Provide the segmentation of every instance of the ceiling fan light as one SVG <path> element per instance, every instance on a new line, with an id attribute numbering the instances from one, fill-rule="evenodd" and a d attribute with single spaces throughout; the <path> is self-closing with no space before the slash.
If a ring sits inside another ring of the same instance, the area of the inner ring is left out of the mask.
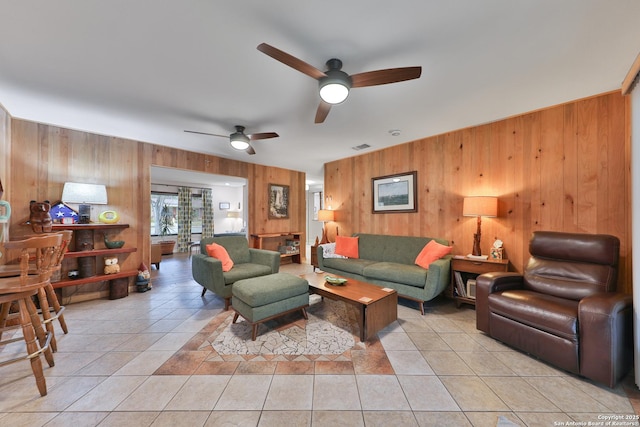
<path id="1" fill-rule="evenodd" d="M 326 102 L 330 104 L 338 104 L 343 102 L 347 97 L 349 93 L 349 89 L 341 83 L 332 82 L 334 83 L 328 83 L 324 85 L 320 88 L 320 97 Z"/>
<path id="2" fill-rule="evenodd" d="M 319 94 L 323 101 L 332 104 L 338 104 L 344 101 L 348 96 L 351 85 L 351 79 L 347 74 L 339 70 L 334 69 L 327 72 L 325 77 L 319 80 Z"/>
<path id="3" fill-rule="evenodd" d="M 231 135 L 230 140 L 231 146 L 235 149 L 240 150 L 244 150 L 248 148 L 250 144 L 249 143 L 249 138 L 245 135 L 236 133 L 236 134 Z"/>

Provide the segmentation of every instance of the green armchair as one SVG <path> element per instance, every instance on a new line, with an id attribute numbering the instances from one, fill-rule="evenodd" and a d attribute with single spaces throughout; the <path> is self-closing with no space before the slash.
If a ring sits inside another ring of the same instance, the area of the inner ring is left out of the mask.
<path id="1" fill-rule="evenodd" d="M 202 296 L 208 289 L 225 300 L 225 310 L 228 310 L 232 295 L 232 285 L 239 280 L 278 273 L 280 264 L 280 253 L 275 251 L 249 248 L 247 239 L 243 236 L 225 236 L 221 237 L 205 238 L 200 240 L 200 253 L 193 255 L 192 260 L 192 275 L 195 281 L 203 287 Z M 207 255 L 206 245 L 216 243 L 224 247 L 227 251 L 234 264 L 233 268 L 227 272 L 222 272 L 222 261 Z"/>

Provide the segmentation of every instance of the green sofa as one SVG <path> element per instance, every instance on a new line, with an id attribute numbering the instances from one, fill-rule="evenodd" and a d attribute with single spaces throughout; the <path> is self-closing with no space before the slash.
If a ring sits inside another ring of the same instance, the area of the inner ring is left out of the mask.
<path id="1" fill-rule="evenodd" d="M 423 303 L 436 297 L 446 288 L 450 280 L 450 264 L 452 256 L 448 255 L 433 262 L 427 270 L 414 264 L 415 259 L 427 243 L 432 240 L 445 245 L 449 245 L 448 241 L 443 239 L 424 237 L 396 236 L 355 233 L 359 238 L 358 244 L 359 258 L 324 258 L 322 245 L 317 247 L 318 266 L 323 271 L 389 288 L 395 289 L 401 297 L 419 302 L 421 313 L 424 314 L 424 307 Z"/>
<path id="2" fill-rule="evenodd" d="M 232 284 L 240 280 L 277 273 L 280 265 L 280 253 L 275 251 L 249 248 L 247 239 L 243 236 L 226 236 L 222 237 L 205 238 L 200 240 L 200 253 L 192 255 L 192 275 L 195 281 L 203 287 L 202 296 L 208 289 L 225 300 L 225 310 L 228 310 L 232 295 Z M 234 264 L 233 268 L 227 272 L 222 272 L 222 261 L 207 255 L 206 245 L 216 243 L 224 247 L 227 251 Z"/>

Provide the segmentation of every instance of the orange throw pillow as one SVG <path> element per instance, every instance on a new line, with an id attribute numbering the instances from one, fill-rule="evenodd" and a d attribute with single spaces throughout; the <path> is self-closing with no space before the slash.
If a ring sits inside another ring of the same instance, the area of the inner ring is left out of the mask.
<path id="1" fill-rule="evenodd" d="M 206 245 L 206 250 L 208 255 L 215 258 L 220 260 L 222 263 L 222 268 L 223 272 L 227 272 L 227 271 L 231 270 L 234 264 L 225 248 L 221 245 L 214 243 Z"/>
<path id="2" fill-rule="evenodd" d="M 452 247 L 440 244 L 434 240 L 430 240 L 421 251 L 415 260 L 415 264 L 423 268 L 428 269 L 429 265 L 434 261 L 452 252 Z"/>
<path id="3" fill-rule="evenodd" d="M 336 244 L 335 253 L 339 255 L 345 256 L 349 258 L 359 258 L 358 244 L 359 238 L 357 237 L 350 237 L 336 236 Z"/>

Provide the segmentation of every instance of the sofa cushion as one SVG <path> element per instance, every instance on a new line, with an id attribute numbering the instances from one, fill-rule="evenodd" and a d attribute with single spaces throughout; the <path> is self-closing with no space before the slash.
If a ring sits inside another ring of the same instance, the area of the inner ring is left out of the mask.
<path id="1" fill-rule="evenodd" d="M 418 266 L 386 262 L 379 262 L 366 266 L 363 270 L 365 278 L 368 278 L 404 284 L 416 287 L 424 288 L 427 278 L 428 271 Z"/>
<path id="2" fill-rule="evenodd" d="M 226 285 L 232 284 L 239 280 L 241 280 L 253 277 L 267 275 L 272 274 L 271 267 L 266 265 L 257 264 L 251 263 L 243 263 L 241 264 L 235 264 L 233 269 L 227 272 L 223 273 L 225 284 Z"/>
<path id="3" fill-rule="evenodd" d="M 201 247 L 201 253 L 206 254 L 206 244 L 215 243 L 223 246 L 235 264 L 251 262 L 251 256 L 249 250 L 248 241 L 246 237 L 242 236 L 220 236 L 222 237 L 205 238 L 201 239 L 200 243 Z"/>
<path id="4" fill-rule="evenodd" d="M 284 273 L 276 273 L 274 274 L 242 280 L 235 283 L 233 287 L 233 296 L 238 298 L 251 307 L 257 307 L 284 300 L 303 294 L 308 294 L 309 285 L 307 281 L 295 275 Z"/>
<path id="5" fill-rule="evenodd" d="M 536 292 L 524 290 L 509 290 L 490 294 L 488 298 L 488 304 L 491 312 L 538 329 L 574 342 L 578 340 L 578 306 L 579 302 Z"/>
<path id="6" fill-rule="evenodd" d="M 417 257 L 416 256 L 415 264 L 423 268 L 428 269 L 430 264 L 434 261 L 452 252 L 452 248 L 450 246 L 446 246 L 439 243 L 434 240 L 430 240 L 424 247 Z"/>
<path id="7" fill-rule="evenodd" d="M 336 246 L 335 253 L 339 255 L 345 256 L 349 258 L 359 258 L 359 254 L 358 247 L 359 237 L 352 237 L 336 236 Z"/>
<path id="8" fill-rule="evenodd" d="M 389 238 L 383 235 L 363 234 L 356 234 L 359 238 L 359 254 L 360 258 L 375 261 L 384 261 L 384 251 L 385 241 Z"/>
<path id="9" fill-rule="evenodd" d="M 215 243 L 211 243 L 206 245 L 207 254 L 211 257 L 218 259 L 222 262 L 222 268 L 223 272 L 228 272 L 233 268 L 234 264 L 228 253 L 224 247 L 220 245 Z"/>
<path id="10" fill-rule="evenodd" d="M 348 259 L 332 258 L 330 259 L 324 259 L 323 263 L 325 267 L 329 268 L 363 276 L 364 276 L 364 269 L 368 266 L 372 264 L 376 263 L 376 261 L 367 260 L 363 259 Z"/>
<path id="11" fill-rule="evenodd" d="M 427 237 L 382 235 L 358 233 L 354 234 L 360 238 L 359 245 L 359 257 L 365 259 L 379 261 L 392 262 L 409 265 L 414 265 L 417 256 L 427 243 L 431 240 L 436 240 L 439 244 L 448 245 L 448 241 L 443 239 L 432 239 Z"/>
<path id="12" fill-rule="evenodd" d="M 430 239 L 421 237 L 399 236 L 389 238 L 385 241 L 384 246 L 383 261 L 411 265 L 415 265 L 415 260 L 417 256 Z"/>

